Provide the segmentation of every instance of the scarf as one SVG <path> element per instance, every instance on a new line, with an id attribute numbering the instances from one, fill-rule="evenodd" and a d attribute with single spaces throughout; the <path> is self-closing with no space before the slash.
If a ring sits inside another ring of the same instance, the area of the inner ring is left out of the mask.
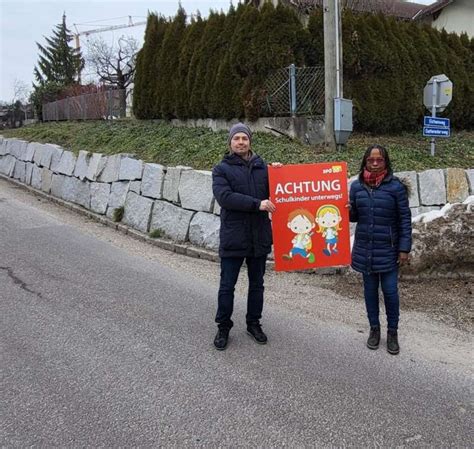
<path id="1" fill-rule="evenodd" d="M 364 169 L 363 175 L 363 179 L 366 184 L 371 187 L 378 187 L 387 174 L 387 170 L 386 169 L 379 173 L 376 173 L 370 172 L 366 169 Z"/>

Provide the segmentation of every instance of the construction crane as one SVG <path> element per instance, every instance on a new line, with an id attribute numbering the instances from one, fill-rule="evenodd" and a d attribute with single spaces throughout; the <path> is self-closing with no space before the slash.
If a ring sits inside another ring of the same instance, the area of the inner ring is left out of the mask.
<path id="1" fill-rule="evenodd" d="M 79 32 L 76 26 L 81 24 L 73 24 L 77 32 L 73 34 L 75 38 L 76 48 L 79 49 L 80 47 L 80 36 L 88 36 L 91 34 L 100 33 L 100 32 L 116 30 L 126 28 L 144 25 L 146 25 L 147 21 L 133 22 L 132 16 L 128 16 L 129 20 L 128 24 L 115 25 L 106 27 L 100 28 L 84 31 Z"/>
<path id="2" fill-rule="evenodd" d="M 88 36 L 92 34 L 101 33 L 101 32 L 110 31 L 132 27 L 146 25 L 148 21 L 132 22 L 132 16 L 128 16 L 129 19 L 128 24 L 115 25 L 84 31 L 79 32 L 77 25 L 81 24 L 73 24 L 76 30 L 76 33 L 73 33 L 75 39 L 76 49 L 79 50 L 80 48 L 80 36 Z M 81 73 L 79 73 L 78 78 L 79 84 L 81 81 Z"/>

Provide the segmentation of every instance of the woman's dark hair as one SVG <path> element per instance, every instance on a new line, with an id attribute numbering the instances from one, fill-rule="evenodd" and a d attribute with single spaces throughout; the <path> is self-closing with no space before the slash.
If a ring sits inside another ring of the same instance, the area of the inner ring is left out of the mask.
<path id="1" fill-rule="evenodd" d="M 367 160 L 371 153 L 373 149 L 378 149 L 381 155 L 385 160 L 385 166 L 387 170 L 388 173 L 392 173 L 392 169 L 390 160 L 388 152 L 383 146 L 376 144 L 368 147 L 364 154 L 361 164 L 359 173 L 362 174 L 366 166 Z"/>

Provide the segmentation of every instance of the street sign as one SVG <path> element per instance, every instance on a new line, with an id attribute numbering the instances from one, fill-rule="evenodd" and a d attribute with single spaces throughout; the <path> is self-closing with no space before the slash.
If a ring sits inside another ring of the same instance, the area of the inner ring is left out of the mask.
<path id="1" fill-rule="evenodd" d="M 442 127 L 449 128 L 450 126 L 450 119 L 446 118 L 433 117 L 429 116 L 424 116 L 424 126 Z"/>
<path id="2" fill-rule="evenodd" d="M 433 127 L 425 126 L 423 129 L 423 136 L 428 137 L 450 137 L 450 129 L 448 128 Z"/>
<path id="3" fill-rule="evenodd" d="M 425 107 L 431 111 L 433 107 L 436 108 L 436 112 L 442 112 L 452 100 L 453 84 L 445 74 L 432 76 L 425 86 L 423 94 L 423 99 Z"/>

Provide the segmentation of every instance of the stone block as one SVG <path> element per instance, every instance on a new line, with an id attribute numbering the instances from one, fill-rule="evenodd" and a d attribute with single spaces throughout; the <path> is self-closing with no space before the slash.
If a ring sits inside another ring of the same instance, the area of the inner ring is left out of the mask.
<path id="1" fill-rule="evenodd" d="M 419 173 L 418 176 L 419 182 L 420 204 L 424 206 L 443 205 L 447 202 L 444 172 L 440 169 L 431 169 Z"/>
<path id="2" fill-rule="evenodd" d="M 43 149 L 45 145 L 40 143 L 34 142 L 30 144 L 34 149 L 33 161 L 37 166 L 41 166 L 41 161 L 43 153 Z"/>
<path id="3" fill-rule="evenodd" d="M 148 232 L 150 221 L 153 204 L 153 199 L 145 198 L 133 192 L 128 192 L 125 204 L 124 216 L 122 222 L 133 228 L 145 233 Z"/>
<path id="4" fill-rule="evenodd" d="M 102 171 L 97 180 L 100 182 L 107 182 L 111 183 L 119 180 L 119 175 L 122 155 L 118 154 L 118 155 L 107 156 L 105 159 L 104 167 Z"/>
<path id="5" fill-rule="evenodd" d="M 73 183 L 75 183 L 75 196 L 73 200 L 76 204 L 80 205 L 87 209 L 90 209 L 91 195 L 90 186 L 90 182 L 85 180 L 83 181 L 73 177 Z"/>
<path id="6" fill-rule="evenodd" d="M 26 178 L 26 164 L 25 162 L 20 160 L 16 160 L 14 169 L 13 174 L 13 178 L 19 180 L 19 181 L 24 183 Z"/>
<path id="7" fill-rule="evenodd" d="M 468 180 L 469 188 L 470 195 L 474 195 L 474 169 L 467 169 L 466 171 L 466 175 Z"/>
<path id="8" fill-rule="evenodd" d="M 111 184 L 111 189 L 108 203 L 108 207 L 115 208 L 123 207 L 125 204 L 126 198 L 129 188 L 129 182 L 125 181 L 119 181 Z"/>
<path id="9" fill-rule="evenodd" d="M 409 207 L 417 207 L 420 205 L 418 188 L 417 175 L 416 171 L 407 171 L 403 172 L 399 172 L 395 173 L 395 174 L 407 187 L 409 198 Z"/>
<path id="10" fill-rule="evenodd" d="M 80 179 L 80 180 L 84 180 L 86 178 L 88 170 L 89 161 L 91 157 L 90 153 L 86 151 L 80 149 L 77 159 L 74 170 L 74 176 Z"/>
<path id="11" fill-rule="evenodd" d="M 213 213 L 216 215 L 220 216 L 221 208 L 217 201 L 214 198 L 214 206 Z"/>
<path id="12" fill-rule="evenodd" d="M 119 176 L 119 180 L 141 180 L 143 173 L 143 161 L 139 160 L 129 157 L 122 157 L 120 164 Z"/>
<path id="13" fill-rule="evenodd" d="M 35 144 L 33 143 L 28 143 L 24 154 L 24 159 L 22 159 L 26 162 L 32 162 L 34 158 L 35 148 Z"/>
<path id="14" fill-rule="evenodd" d="M 51 185 L 51 193 L 55 196 L 69 202 L 78 204 L 88 209 L 90 208 L 90 186 L 88 181 L 81 181 L 75 177 L 53 174 Z"/>
<path id="15" fill-rule="evenodd" d="M 191 222 L 189 232 L 189 240 L 192 244 L 212 250 L 217 251 L 219 247 L 219 241 L 220 219 L 219 217 L 213 214 L 201 212 L 197 212 L 194 216 Z"/>
<path id="16" fill-rule="evenodd" d="M 140 194 L 141 186 L 141 181 L 130 181 L 129 184 L 129 191 L 139 194 Z"/>
<path id="17" fill-rule="evenodd" d="M 41 182 L 41 188 L 44 192 L 49 193 L 51 189 L 51 186 L 53 173 L 50 169 L 44 168 L 42 169 Z"/>
<path id="18" fill-rule="evenodd" d="M 181 174 L 179 185 L 179 196 L 182 208 L 205 212 L 213 212 L 214 200 L 212 189 L 212 174 L 210 171 L 192 170 L 183 170 Z"/>
<path id="19" fill-rule="evenodd" d="M 31 185 L 31 181 L 34 164 L 31 162 L 27 162 L 26 165 L 26 172 L 25 183 L 29 185 Z"/>
<path id="20" fill-rule="evenodd" d="M 58 198 L 63 198 L 63 186 L 64 180 L 67 176 L 57 174 L 53 174 L 52 179 L 51 186 L 51 190 L 50 190 L 52 195 Z M 34 168 L 33 172 L 33 176 L 34 176 L 35 170 Z"/>
<path id="21" fill-rule="evenodd" d="M 94 153 L 90 156 L 86 178 L 92 181 L 96 181 L 99 177 L 103 170 L 104 169 L 107 158 L 103 155 L 99 153 Z"/>
<path id="22" fill-rule="evenodd" d="M 16 162 L 16 158 L 13 156 L 9 154 L 8 153 L 5 157 L 4 155 L 0 164 L 0 173 L 10 177 L 13 176 L 14 171 Z"/>
<path id="23" fill-rule="evenodd" d="M 56 168 L 56 172 L 59 174 L 63 174 L 69 176 L 73 175 L 76 163 L 76 156 L 70 151 L 64 151 L 61 156 L 60 160 Z M 45 148 L 44 151 L 48 151 Z M 52 155 L 52 149 L 51 151 L 51 157 Z"/>
<path id="24" fill-rule="evenodd" d="M 455 168 L 447 168 L 446 171 L 446 182 L 447 202 L 452 204 L 455 203 L 462 203 L 469 195 L 469 186 L 467 177 L 465 169 Z"/>
<path id="25" fill-rule="evenodd" d="M 174 203 L 179 203 L 179 186 L 181 174 L 184 170 L 191 170 L 191 167 L 179 166 L 175 167 L 167 167 L 164 179 L 163 188 L 163 198 Z"/>
<path id="26" fill-rule="evenodd" d="M 76 202 L 78 185 L 79 180 L 73 177 L 69 176 L 63 176 L 62 179 L 61 198 L 66 201 L 74 203 Z M 53 184 L 54 182 L 54 176 L 53 178 Z M 52 185 L 51 189 L 54 186 Z"/>
<path id="27" fill-rule="evenodd" d="M 36 164 L 33 164 L 32 172 L 31 177 L 31 186 L 36 189 L 41 189 L 42 179 L 42 168 L 37 166 Z"/>
<path id="28" fill-rule="evenodd" d="M 92 182 L 90 185 L 91 199 L 90 204 L 93 211 L 100 214 L 105 214 L 107 210 L 107 206 L 109 201 L 111 186 L 109 183 L 104 183 Z"/>
<path id="29" fill-rule="evenodd" d="M 28 142 L 18 139 L 10 139 L 9 150 L 9 154 L 13 156 L 18 160 L 24 161 L 27 145 L 28 147 Z"/>
<path id="30" fill-rule="evenodd" d="M 165 174 L 165 166 L 158 164 L 146 163 L 144 166 L 141 189 L 141 192 L 143 196 L 152 198 L 157 199 L 161 199 L 163 192 L 163 185 Z"/>
<path id="31" fill-rule="evenodd" d="M 51 144 L 44 144 L 43 146 L 40 163 L 41 166 L 50 169 L 52 161 L 53 155 L 56 151 L 56 146 Z"/>
<path id="32" fill-rule="evenodd" d="M 176 241 L 183 242 L 188 239 L 189 226 L 194 213 L 193 211 L 186 210 L 165 201 L 157 200 L 154 204 L 152 217 L 150 227 L 150 231 L 156 230 L 160 230 L 168 237 Z"/>
<path id="33" fill-rule="evenodd" d="M 60 162 L 63 152 L 64 154 L 64 149 L 57 145 L 50 145 L 51 147 L 51 153 L 52 151 L 51 159 L 50 170 L 54 172 L 57 172 L 58 166 Z"/>
<path id="34" fill-rule="evenodd" d="M 7 148 L 9 140 L 10 139 L 4 138 L 2 138 L 2 141 L 0 145 L 0 156 L 4 156 L 8 154 L 7 152 Z"/>

